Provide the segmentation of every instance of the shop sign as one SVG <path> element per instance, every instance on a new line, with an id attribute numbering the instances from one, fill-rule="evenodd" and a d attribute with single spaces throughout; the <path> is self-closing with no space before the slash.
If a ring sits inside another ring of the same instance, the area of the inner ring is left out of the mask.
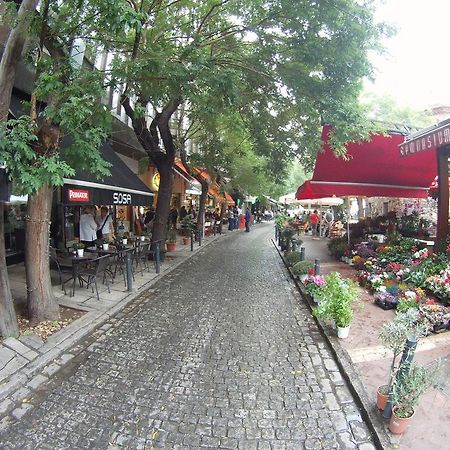
<path id="1" fill-rule="evenodd" d="M 116 205 L 125 205 L 132 204 L 132 198 L 131 194 L 126 193 L 114 192 L 113 195 L 113 204 Z"/>
<path id="2" fill-rule="evenodd" d="M 416 153 L 426 150 L 434 149 L 450 143 L 450 124 L 447 125 L 429 132 L 419 137 L 410 140 L 403 143 L 399 145 L 399 149 L 401 156 L 405 156 Z"/>
<path id="3" fill-rule="evenodd" d="M 89 190 L 79 189 L 68 189 L 68 198 L 69 202 L 82 202 L 89 203 L 90 201 L 90 192 Z"/>

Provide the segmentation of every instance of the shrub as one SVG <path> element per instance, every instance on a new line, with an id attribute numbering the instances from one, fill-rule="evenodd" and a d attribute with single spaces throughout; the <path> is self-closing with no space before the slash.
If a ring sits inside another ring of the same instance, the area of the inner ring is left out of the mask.
<path id="1" fill-rule="evenodd" d="M 300 276 L 301 275 L 307 275 L 314 267 L 314 263 L 311 261 L 304 260 L 306 261 L 300 261 L 296 263 L 292 266 L 292 272 L 296 275 Z"/>
<path id="2" fill-rule="evenodd" d="M 286 259 L 288 263 L 289 266 L 292 266 L 301 261 L 301 253 L 296 251 L 294 252 L 290 252 L 286 254 Z"/>
<path id="3" fill-rule="evenodd" d="M 328 249 L 331 255 L 336 258 L 339 259 L 343 256 L 348 249 L 349 247 L 348 248 L 347 238 L 339 238 L 335 239 L 332 239 L 328 244 Z"/>

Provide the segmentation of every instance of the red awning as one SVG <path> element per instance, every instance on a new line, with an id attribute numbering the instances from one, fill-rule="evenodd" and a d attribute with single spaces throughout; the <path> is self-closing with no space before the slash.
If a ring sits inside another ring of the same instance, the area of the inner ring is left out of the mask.
<path id="1" fill-rule="evenodd" d="M 398 145 L 404 141 L 404 136 L 399 134 L 381 135 L 373 135 L 370 142 L 352 143 L 347 145 L 347 159 L 336 158 L 328 143 L 328 137 L 331 127 L 325 126 L 322 133 L 323 151 L 318 154 L 312 180 L 299 187 L 296 195 L 297 199 L 317 198 L 337 196 L 347 196 L 423 198 L 427 198 L 429 186 L 437 174 L 436 152 L 420 152 L 403 159 L 398 150 Z"/>
<path id="2" fill-rule="evenodd" d="M 225 199 L 228 205 L 231 206 L 235 206 L 235 202 L 232 197 L 231 197 L 229 193 L 225 192 L 224 193 Z"/>

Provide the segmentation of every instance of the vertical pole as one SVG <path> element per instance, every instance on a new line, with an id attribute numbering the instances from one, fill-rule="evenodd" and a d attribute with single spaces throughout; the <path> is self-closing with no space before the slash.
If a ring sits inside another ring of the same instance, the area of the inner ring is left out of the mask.
<path id="1" fill-rule="evenodd" d="M 132 291 L 133 287 L 132 284 L 133 280 L 132 279 L 132 269 L 131 256 L 130 251 L 127 251 L 126 254 L 126 273 L 127 285 L 127 289 L 128 291 Z"/>
<path id="2" fill-rule="evenodd" d="M 195 250 L 194 249 L 194 234 L 193 230 L 191 230 L 190 241 L 191 251 Z"/>
<path id="3" fill-rule="evenodd" d="M 199 246 L 201 246 L 202 236 L 202 231 L 200 230 L 198 230 L 198 240 Z"/>
<path id="4" fill-rule="evenodd" d="M 160 246 L 159 242 L 156 242 L 155 245 L 155 269 L 157 274 L 161 273 L 160 272 Z"/>
<path id="5" fill-rule="evenodd" d="M 320 259 L 315 259 L 314 264 L 314 274 L 316 275 L 320 275 Z"/>
<path id="6" fill-rule="evenodd" d="M 279 241 L 278 240 L 278 228 L 275 224 L 274 231 L 275 229 L 275 242 Z"/>
<path id="7" fill-rule="evenodd" d="M 301 247 L 300 250 L 300 260 L 303 261 L 305 260 L 305 247 Z"/>
<path id="8" fill-rule="evenodd" d="M 409 372 L 414 356 L 418 341 L 416 337 L 408 336 L 402 355 L 402 357 L 399 365 L 399 369 L 397 373 L 395 383 L 402 383 L 404 376 Z M 385 408 L 382 413 L 382 415 L 385 419 L 389 419 L 392 414 L 392 401 L 390 397 Z"/>
<path id="9" fill-rule="evenodd" d="M 292 251 L 295 252 L 297 249 L 297 241 L 294 239 L 292 239 L 291 243 L 292 247 Z"/>

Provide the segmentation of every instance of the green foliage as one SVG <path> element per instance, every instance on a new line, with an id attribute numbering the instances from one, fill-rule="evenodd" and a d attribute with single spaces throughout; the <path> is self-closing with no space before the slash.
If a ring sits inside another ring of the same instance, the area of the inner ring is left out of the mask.
<path id="1" fill-rule="evenodd" d="M 314 268 L 314 264 L 313 262 L 308 260 L 303 260 L 305 261 L 300 261 L 294 264 L 293 265 L 291 269 L 293 274 L 297 276 L 306 275 Z"/>
<path id="2" fill-rule="evenodd" d="M 414 407 L 417 406 L 421 397 L 426 391 L 432 387 L 439 387 L 438 381 L 442 365 L 439 360 L 427 366 L 413 365 L 408 372 L 396 380 L 393 386 L 392 393 L 392 401 L 396 408 L 395 414 L 399 417 L 403 418 L 410 417 L 414 412 Z"/>
<path id="3" fill-rule="evenodd" d="M 289 266 L 292 266 L 297 263 L 301 261 L 301 253 L 296 251 L 291 251 L 293 252 L 288 252 L 285 257 L 287 261 Z"/>
<path id="4" fill-rule="evenodd" d="M 332 239 L 328 242 L 327 246 L 329 251 L 332 256 L 338 259 L 340 259 L 345 253 L 349 248 L 347 238 L 343 237 L 345 238 L 340 238 Z"/>
<path id="5" fill-rule="evenodd" d="M 167 234 L 167 242 L 172 243 L 176 243 L 177 241 L 177 234 L 175 229 L 174 228 L 170 228 Z"/>
<path id="6" fill-rule="evenodd" d="M 349 326 L 353 318 L 353 311 L 352 304 L 356 303 L 359 299 L 357 285 L 352 280 L 342 279 L 339 273 L 335 272 L 331 272 L 325 276 L 325 285 L 320 289 L 318 306 L 314 308 L 313 313 L 316 317 L 335 320 L 336 325 L 340 327 L 345 327 Z"/>

